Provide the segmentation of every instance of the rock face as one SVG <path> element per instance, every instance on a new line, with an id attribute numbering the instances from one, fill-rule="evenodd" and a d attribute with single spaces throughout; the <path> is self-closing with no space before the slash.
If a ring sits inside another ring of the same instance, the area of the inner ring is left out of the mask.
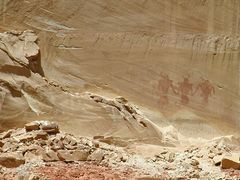
<path id="1" fill-rule="evenodd" d="M 36 72 L 42 75 L 42 70 L 40 66 L 40 50 L 36 42 L 38 38 L 36 34 L 32 31 L 27 31 L 21 32 L 15 31 L 11 31 L 6 33 L 2 33 L 0 36 L 0 49 L 8 54 L 8 55 L 13 61 L 17 63 L 21 66 L 26 67 L 31 69 L 31 71 Z"/>
<path id="2" fill-rule="evenodd" d="M 103 0 L 87 2 L 82 0 L 69 2 L 65 1 L 57 1 L 37 0 L 33 2 L 13 0 L 11 1 L 5 0 L 0 5 L 2 15 L 1 32 L 11 29 L 33 29 L 25 31 L 1 33 L 0 69 L 2 93 L 0 118 L 4 120 L 9 119 L 8 115 L 11 114 L 12 124 L 2 123 L 4 129 L 17 123 L 19 127 L 26 123 L 26 115 L 30 121 L 43 114 L 54 119 L 61 119 L 61 122 L 72 121 L 61 124 L 63 128 L 79 135 L 104 135 L 105 131 L 113 136 L 128 136 L 128 138 L 139 138 L 131 128 L 125 129 L 126 123 L 119 123 L 120 119 L 111 108 L 105 109 L 100 104 L 94 104 L 85 98 L 81 92 L 93 92 L 110 98 L 122 95 L 131 103 L 141 107 L 151 121 L 160 126 L 172 125 L 184 135 L 208 138 L 231 133 L 239 135 L 239 100 L 238 96 L 239 92 L 239 44 L 238 1 L 198 0 L 190 3 L 184 0 L 178 1 L 172 1 L 164 0 L 160 2 L 152 0 L 146 2 L 136 0 L 130 1 L 112 2 Z M 82 128 L 79 132 L 72 124 L 77 124 Z M 38 73 L 45 78 L 39 77 Z M 92 127 L 93 123 L 97 127 Z"/>
<path id="3" fill-rule="evenodd" d="M 239 119 L 240 111 L 239 82 L 240 28 L 240 1 L 234 0 L 160 0 L 123 0 L 119 1 L 101 0 L 88 1 L 84 0 L 60 1 L 38 0 L 30 1 L 0 0 L 0 132 L 0 143 L 1 163 L 3 168 L 26 167 L 35 161 L 48 163 L 88 161 L 109 166 L 124 164 L 124 168 L 135 167 L 146 170 L 148 174 L 157 175 L 162 174 L 170 179 L 193 178 L 228 179 L 225 171 L 230 171 L 238 175 L 239 161 L 225 156 L 233 151 L 239 152 L 240 142 L 240 123 Z M 127 153 L 124 149 L 141 152 L 144 156 L 149 153 L 154 154 L 152 158 L 147 159 Z M 166 147 L 168 151 L 154 153 L 154 149 L 162 148 Z M 87 138 L 76 138 L 80 137 L 95 137 L 94 140 Z M 40 121 L 47 118 L 52 121 Z M 16 129 L 24 125 L 25 129 Z M 198 144 L 195 148 L 189 146 Z"/>

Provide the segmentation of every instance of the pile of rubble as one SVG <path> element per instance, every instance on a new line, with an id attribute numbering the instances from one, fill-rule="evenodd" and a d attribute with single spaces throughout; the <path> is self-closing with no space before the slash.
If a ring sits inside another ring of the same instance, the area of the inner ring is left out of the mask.
<path id="1" fill-rule="evenodd" d="M 34 167 L 41 167 L 47 163 L 54 162 L 75 163 L 80 161 L 87 162 L 93 162 L 97 165 L 101 165 L 103 167 L 112 166 L 117 166 L 118 163 L 126 163 L 129 156 L 127 152 L 120 148 L 103 143 L 93 139 L 83 137 L 77 138 L 70 134 L 60 132 L 57 123 L 46 121 L 35 121 L 25 125 L 25 128 L 21 129 L 15 129 L 9 130 L 0 134 L 0 174 L 6 174 L 15 170 L 14 175 L 24 175 Z"/>
<path id="2" fill-rule="evenodd" d="M 142 179 L 138 177 L 152 177 L 162 179 L 197 179 L 201 178 L 220 179 L 236 179 L 240 178 L 240 171 L 239 153 L 233 153 L 231 148 L 223 144 L 217 143 L 210 143 L 201 147 L 182 147 L 178 150 L 170 148 L 160 148 L 158 153 L 153 157 L 145 158 L 135 153 L 129 153 L 125 147 L 119 147 L 98 141 L 104 137 L 87 138 L 85 137 L 74 137 L 73 135 L 61 132 L 57 124 L 53 122 L 45 121 L 35 121 L 25 125 L 25 128 L 9 130 L 0 134 L 0 179 L 13 179 L 14 176 L 24 180 L 45 179 L 44 173 L 49 175 L 50 179 L 54 177 L 64 176 L 61 171 L 67 171 L 70 173 L 81 175 L 82 174 L 89 176 L 95 173 L 96 177 L 101 175 L 101 179 L 105 179 L 115 172 L 120 173 L 115 175 L 116 179 Z M 67 179 L 71 178 L 70 174 L 65 174 Z M 37 174 L 32 174 L 28 172 L 37 172 Z M 49 168 L 53 170 L 49 173 Z"/>

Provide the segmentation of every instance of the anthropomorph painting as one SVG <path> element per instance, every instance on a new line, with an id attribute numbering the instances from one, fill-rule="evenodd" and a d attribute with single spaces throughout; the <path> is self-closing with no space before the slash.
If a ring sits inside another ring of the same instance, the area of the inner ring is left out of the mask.
<path id="1" fill-rule="evenodd" d="M 192 96 L 198 96 L 202 99 L 202 103 L 207 104 L 211 95 L 215 94 L 215 89 L 213 85 L 211 84 L 209 80 L 202 78 L 200 80 L 195 86 L 190 80 L 190 76 L 184 76 L 182 80 L 180 82 L 174 83 L 167 74 L 161 73 L 160 76 L 158 83 L 159 101 L 160 105 L 163 107 L 169 104 L 169 97 L 171 90 L 174 95 L 176 95 L 180 97 L 180 104 L 185 105 L 189 104 L 191 95 Z"/>

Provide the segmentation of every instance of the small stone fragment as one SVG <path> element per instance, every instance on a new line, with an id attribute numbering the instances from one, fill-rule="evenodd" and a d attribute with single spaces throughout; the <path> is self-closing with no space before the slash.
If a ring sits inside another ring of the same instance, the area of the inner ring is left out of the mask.
<path id="1" fill-rule="evenodd" d="M 4 144 L 1 140 L 0 143 L 0 147 L 3 147 Z"/>
<path id="2" fill-rule="evenodd" d="M 208 156 L 210 159 L 213 159 L 215 155 L 214 153 L 209 153 Z"/>
<path id="3" fill-rule="evenodd" d="M 42 121 L 41 124 L 41 129 L 48 133 L 53 134 L 59 133 L 59 128 L 57 124 L 53 122 L 46 121 Z"/>
<path id="4" fill-rule="evenodd" d="M 39 140 L 39 139 L 46 140 L 48 139 L 48 135 L 47 132 L 40 130 L 42 131 L 37 131 L 35 134 L 34 139 Z"/>
<path id="5" fill-rule="evenodd" d="M 192 159 L 190 164 L 193 166 L 195 166 L 199 165 L 199 161 L 195 159 Z"/>
<path id="6" fill-rule="evenodd" d="M 0 139 L 10 138 L 11 134 L 12 134 L 12 130 L 9 130 L 0 134 Z"/>
<path id="7" fill-rule="evenodd" d="M 37 122 L 35 121 L 33 122 L 32 122 L 25 124 L 25 128 L 27 132 L 30 131 L 38 130 L 41 128 L 39 126 L 41 125 Z"/>
<path id="8" fill-rule="evenodd" d="M 221 162 L 221 161 L 223 158 L 223 156 L 215 156 L 213 159 L 214 165 L 216 166 L 220 166 Z"/>

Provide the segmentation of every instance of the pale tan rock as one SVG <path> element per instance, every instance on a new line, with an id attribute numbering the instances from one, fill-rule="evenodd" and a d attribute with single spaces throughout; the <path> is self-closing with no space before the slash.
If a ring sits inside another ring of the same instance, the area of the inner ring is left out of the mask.
<path id="1" fill-rule="evenodd" d="M 77 141 L 76 140 L 73 136 L 68 135 L 66 136 L 65 137 L 63 141 L 62 141 L 64 145 L 76 146 L 77 145 Z"/>
<path id="2" fill-rule="evenodd" d="M 28 131 L 39 130 L 40 128 L 40 124 L 38 122 L 34 121 L 35 122 L 32 122 L 25 124 L 25 128 L 27 132 Z"/>
<path id="3" fill-rule="evenodd" d="M 70 151 L 66 150 L 59 150 L 58 152 L 57 150 L 57 155 L 60 160 L 63 161 L 70 162 L 74 161 L 74 157 L 72 155 Z"/>
<path id="4" fill-rule="evenodd" d="M 221 162 L 223 158 L 223 156 L 222 155 L 218 155 L 214 157 L 213 160 L 215 166 L 220 166 Z"/>
<path id="5" fill-rule="evenodd" d="M 34 139 L 39 140 L 39 139 L 46 140 L 48 139 L 48 135 L 47 132 L 41 130 L 39 131 L 34 132 Z"/>
<path id="6" fill-rule="evenodd" d="M 192 159 L 190 164 L 193 166 L 195 166 L 199 165 L 199 161 L 195 159 Z"/>
<path id="7" fill-rule="evenodd" d="M 57 124 L 53 122 L 46 121 L 42 121 L 41 124 L 41 126 L 40 126 L 42 130 L 47 132 L 48 133 L 54 134 L 59 133 L 59 128 Z"/>
<path id="8" fill-rule="evenodd" d="M 24 134 L 16 138 L 19 142 L 26 142 L 33 141 L 34 137 L 34 135 L 32 134 Z"/>
<path id="9" fill-rule="evenodd" d="M 29 151 L 25 153 L 24 156 L 26 162 L 35 162 L 33 163 L 37 162 L 41 162 L 42 160 L 42 156 L 35 154 L 37 153 L 32 152 L 29 152 Z"/>
<path id="10" fill-rule="evenodd" d="M 57 139 L 55 139 L 50 142 L 51 148 L 52 150 L 56 151 L 57 150 L 64 149 L 64 145 L 62 141 Z"/>
<path id="11" fill-rule="evenodd" d="M 68 162 L 77 161 L 83 161 L 87 160 L 88 156 L 89 156 L 89 152 L 85 150 L 75 150 L 71 151 L 67 150 L 60 150 L 56 152 L 59 154 L 57 154 L 60 160 Z"/>
<path id="12" fill-rule="evenodd" d="M 210 159 L 213 159 L 215 155 L 214 153 L 209 153 L 208 156 Z"/>
<path id="13" fill-rule="evenodd" d="M 37 175 L 32 174 L 28 177 L 29 178 L 25 180 L 40 180 L 40 177 Z"/>
<path id="14" fill-rule="evenodd" d="M 21 153 L 1 153 L 0 156 L 0 165 L 1 165 L 8 168 L 12 168 L 17 167 L 25 163 L 25 160 Z"/>
<path id="15" fill-rule="evenodd" d="M 17 150 L 19 146 L 18 147 L 18 142 L 14 141 L 6 141 L 2 147 L 2 151 L 4 152 L 11 151 L 16 151 Z"/>
<path id="16" fill-rule="evenodd" d="M 93 136 L 93 139 L 98 139 L 96 140 L 103 139 L 104 139 L 104 136 L 99 136 L 101 135 L 97 136 Z"/>
<path id="17" fill-rule="evenodd" d="M 39 176 L 35 174 L 27 174 L 25 175 L 20 175 L 16 176 L 13 180 L 40 180 L 41 179 L 40 176 Z"/>
<path id="18" fill-rule="evenodd" d="M 89 155 L 89 152 L 86 150 L 74 150 L 72 154 L 72 156 L 73 156 L 75 161 L 86 161 Z"/>
<path id="19" fill-rule="evenodd" d="M 90 97 L 96 102 L 102 102 L 103 98 L 99 96 L 95 95 L 91 95 Z"/>
<path id="20" fill-rule="evenodd" d="M 101 162 L 103 159 L 105 155 L 105 152 L 103 150 L 99 149 L 96 150 L 91 154 L 88 156 L 88 160 L 99 162 Z"/>
<path id="21" fill-rule="evenodd" d="M 24 153 L 28 151 L 32 151 L 36 152 L 39 151 L 43 151 L 44 149 L 40 146 L 36 144 L 33 144 L 29 145 L 28 146 L 26 145 L 20 146 L 18 149 L 18 151 L 20 151 Z"/>
<path id="22" fill-rule="evenodd" d="M 0 134 L 0 139 L 10 138 L 11 135 L 13 131 L 11 130 L 9 130 Z"/>
<path id="23" fill-rule="evenodd" d="M 117 97 L 114 99 L 119 102 L 124 104 L 128 102 L 129 101 L 125 98 L 121 96 Z"/>
<path id="24" fill-rule="evenodd" d="M 46 162 L 58 161 L 59 159 L 58 155 L 57 154 L 57 153 L 52 150 L 48 150 L 44 152 L 42 152 L 41 157 L 42 155 L 42 160 Z"/>

